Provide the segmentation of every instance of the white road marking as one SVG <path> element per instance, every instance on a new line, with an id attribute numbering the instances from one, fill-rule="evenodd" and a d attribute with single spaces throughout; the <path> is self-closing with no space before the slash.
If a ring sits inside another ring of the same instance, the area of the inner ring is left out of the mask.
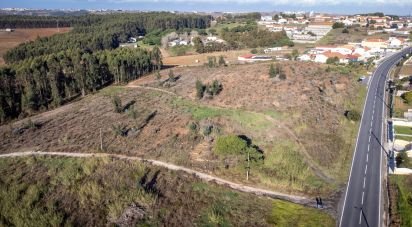
<path id="1" fill-rule="evenodd" d="M 364 176 L 363 183 L 363 190 L 365 188 L 366 182 L 366 176 Z"/>
<path id="2" fill-rule="evenodd" d="M 361 203 L 363 206 L 364 198 L 364 190 L 362 193 L 362 198 Z"/>
<path id="3" fill-rule="evenodd" d="M 367 152 L 366 161 L 367 163 L 368 161 L 368 154 Z M 369 146 L 367 147 L 369 148 Z M 367 150 L 369 151 L 369 149 Z"/>
<path id="4" fill-rule="evenodd" d="M 365 169 L 365 174 L 366 176 L 367 168 L 368 166 L 366 164 Z"/>
<path id="5" fill-rule="evenodd" d="M 370 148 L 370 143 L 368 143 L 367 152 L 369 152 Z"/>
<path id="6" fill-rule="evenodd" d="M 362 209 L 360 212 L 359 221 L 359 225 L 361 225 L 362 217 Z"/>
<path id="7" fill-rule="evenodd" d="M 369 144 L 371 140 L 371 135 L 369 135 Z"/>

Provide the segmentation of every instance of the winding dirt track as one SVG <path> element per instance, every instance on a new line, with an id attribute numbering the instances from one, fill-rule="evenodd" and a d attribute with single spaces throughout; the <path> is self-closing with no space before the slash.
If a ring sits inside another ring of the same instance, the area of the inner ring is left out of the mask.
<path id="1" fill-rule="evenodd" d="M 26 151 L 28 152 L 20 152 L 4 154 L 0 154 L 0 158 L 22 157 L 27 156 L 58 156 L 80 158 L 97 158 L 106 157 L 127 160 L 134 161 L 138 161 L 156 166 L 159 166 L 170 170 L 177 171 L 182 171 L 188 174 L 194 175 L 200 179 L 209 182 L 213 182 L 217 184 L 226 186 L 238 191 L 249 193 L 257 195 L 265 196 L 276 199 L 279 199 L 311 207 L 316 207 L 315 200 L 304 197 L 286 194 L 282 193 L 259 188 L 253 187 L 248 186 L 236 183 L 214 176 L 203 173 L 195 170 L 180 166 L 160 161 L 148 159 L 117 154 L 99 153 L 81 153 L 59 152 Z M 334 210 L 330 204 L 326 203 L 323 208 L 329 213 L 333 215 L 334 214 Z"/>
<path id="2" fill-rule="evenodd" d="M 270 116 L 266 115 L 265 114 L 266 119 L 276 124 L 280 127 L 285 130 L 285 132 L 291 136 L 299 145 L 301 147 L 300 151 L 303 155 L 304 160 L 317 176 L 329 183 L 336 183 L 335 179 L 330 176 L 323 170 L 318 166 L 312 158 L 307 151 L 305 147 L 301 142 L 296 134 L 288 127 L 280 121 L 277 121 Z M 165 93 L 174 96 L 184 99 L 185 97 L 180 96 L 177 94 L 173 92 L 163 89 L 148 86 L 136 85 L 136 80 L 135 80 L 126 85 L 127 88 L 137 88 L 156 91 Z M 248 112 L 258 114 L 262 114 L 257 112 L 252 111 L 245 111 Z M 214 106 L 214 108 L 218 108 L 225 109 L 225 108 L 217 106 Z"/>

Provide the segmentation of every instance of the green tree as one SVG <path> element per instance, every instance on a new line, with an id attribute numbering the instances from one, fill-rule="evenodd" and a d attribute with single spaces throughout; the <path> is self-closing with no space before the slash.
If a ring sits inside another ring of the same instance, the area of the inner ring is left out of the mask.
<path id="1" fill-rule="evenodd" d="M 227 155 L 232 155 L 236 156 L 240 155 L 245 157 L 245 161 L 245 165 L 247 160 L 246 158 L 248 154 L 250 159 L 251 163 L 256 163 L 261 161 L 264 159 L 264 155 L 260 152 L 253 146 L 238 136 L 234 135 L 228 135 L 226 136 L 222 136 L 217 138 L 216 143 L 214 147 L 214 153 L 218 155 L 229 156 Z"/>
<path id="2" fill-rule="evenodd" d="M 279 75 L 280 71 L 280 65 L 278 64 L 274 65 L 273 62 L 270 66 L 269 71 L 269 77 L 272 78 L 277 77 L 275 76 Z"/>
<path id="3" fill-rule="evenodd" d="M 153 62 L 154 62 L 154 65 L 156 70 L 160 70 L 162 66 L 163 62 L 162 61 L 162 55 L 160 50 L 158 46 L 155 46 L 152 51 L 151 53 Z"/>
<path id="4" fill-rule="evenodd" d="M 194 38 L 193 39 L 194 47 L 196 51 L 196 52 L 200 53 L 204 53 L 204 45 L 200 37 L 196 37 Z"/>

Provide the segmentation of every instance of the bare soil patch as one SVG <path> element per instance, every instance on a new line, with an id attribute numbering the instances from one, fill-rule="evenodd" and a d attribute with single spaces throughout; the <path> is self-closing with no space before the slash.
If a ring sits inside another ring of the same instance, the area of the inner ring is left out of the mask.
<path id="1" fill-rule="evenodd" d="M 32 41 L 39 37 L 44 37 L 51 36 L 55 34 L 70 32 L 71 28 L 39 28 L 37 29 L 16 29 L 12 32 L 0 32 L 0 66 L 5 64 L 3 56 L 7 51 L 17 46 L 21 43 Z"/>

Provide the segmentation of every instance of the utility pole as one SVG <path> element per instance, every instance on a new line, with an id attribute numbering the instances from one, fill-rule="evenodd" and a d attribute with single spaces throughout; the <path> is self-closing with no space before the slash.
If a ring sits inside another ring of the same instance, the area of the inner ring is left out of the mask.
<path id="1" fill-rule="evenodd" d="M 247 159 L 247 166 L 246 179 L 248 182 L 249 177 L 250 165 L 250 153 L 248 150 Z"/>
<path id="2" fill-rule="evenodd" d="M 102 130 L 100 127 L 100 150 L 103 151 L 103 141 L 102 134 Z"/>

